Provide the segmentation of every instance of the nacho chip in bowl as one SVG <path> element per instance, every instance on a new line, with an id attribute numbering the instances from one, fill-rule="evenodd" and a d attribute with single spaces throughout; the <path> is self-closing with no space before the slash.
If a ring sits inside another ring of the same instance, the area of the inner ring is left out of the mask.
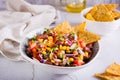
<path id="1" fill-rule="evenodd" d="M 101 39 L 99 35 L 98 37 L 96 34 L 86 31 L 84 32 L 79 32 L 78 35 L 78 39 L 85 42 L 87 44 L 91 43 L 96 42 Z"/>
<path id="2" fill-rule="evenodd" d="M 118 6 L 118 4 L 105 4 L 105 7 L 110 11 L 111 11 L 115 10 Z"/>
<path id="3" fill-rule="evenodd" d="M 73 28 L 72 26 L 72 30 L 76 33 L 78 33 L 82 31 L 85 31 L 86 26 L 86 22 L 82 22 L 84 23 L 81 23 L 77 25 L 76 24 Z"/>
<path id="4" fill-rule="evenodd" d="M 70 22 L 64 21 L 66 22 L 63 22 L 57 25 L 53 30 L 59 32 L 68 33 L 72 31 L 71 27 L 69 23 Z"/>
<path id="5" fill-rule="evenodd" d="M 85 17 L 89 20 L 95 21 L 106 22 L 110 22 L 115 20 L 119 18 L 120 18 L 120 12 L 117 12 L 116 9 L 118 6 L 118 4 L 98 4 L 100 5 L 95 5 L 89 12 L 85 14 Z"/>

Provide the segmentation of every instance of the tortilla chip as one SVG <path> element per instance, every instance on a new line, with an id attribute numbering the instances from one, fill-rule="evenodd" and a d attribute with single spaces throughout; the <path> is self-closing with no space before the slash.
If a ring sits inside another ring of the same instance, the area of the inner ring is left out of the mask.
<path id="1" fill-rule="evenodd" d="M 104 4 L 99 4 L 97 7 L 97 12 L 100 13 L 105 13 L 110 11 L 105 7 L 105 5 Z"/>
<path id="2" fill-rule="evenodd" d="M 102 21 L 100 22 L 110 21 L 114 21 L 114 17 L 109 13 L 105 12 L 107 13 L 101 13 L 103 14 L 96 13 L 96 15 L 94 17 L 96 21 Z"/>
<path id="3" fill-rule="evenodd" d="M 62 23 L 57 25 L 53 30 L 57 32 L 59 32 L 68 33 L 72 31 L 71 27 L 69 23 L 69 22 L 66 21 Z"/>
<path id="4" fill-rule="evenodd" d="M 112 11 L 118 7 L 118 4 L 105 4 L 105 8 L 106 6 L 108 10 L 111 11 Z"/>
<path id="5" fill-rule="evenodd" d="M 95 6 L 84 16 L 88 19 L 91 20 L 104 22 L 113 21 L 119 18 L 120 18 L 120 14 L 119 13 L 114 11 L 118 6 L 118 4 L 100 4 Z"/>
<path id="6" fill-rule="evenodd" d="M 87 15 L 86 13 L 86 17 L 88 20 L 92 20 L 95 21 L 91 14 L 92 13 L 88 13 Z"/>
<path id="7" fill-rule="evenodd" d="M 52 29 L 57 32 L 58 32 L 62 33 L 60 32 L 64 33 L 75 32 L 77 34 L 78 40 L 81 40 L 87 44 L 95 42 L 99 40 L 100 40 L 100 36 L 96 36 L 98 35 L 92 33 L 85 30 L 86 26 L 86 22 L 84 22 L 73 27 L 72 28 L 68 22 L 64 22 L 58 25 L 54 28 Z"/>
<path id="8" fill-rule="evenodd" d="M 102 79 L 103 80 L 120 80 L 120 76 L 115 76 L 104 73 L 100 74 L 101 73 L 97 73 L 96 75 L 95 73 L 95 76 Z"/>
<path id="9" fill-rule="evenodd" d="M 120 12 L 114 11 L 112 11 L 112 16 L 113 16 L 115 20 L 119 18 L 120 18 Z"/>
<path id="10" fill-rule="evenodd" d="M 82 23 L 77 25 L 73 27 L 72 28 L 73 31 L 77 34 L 82 31 L 85 31 L 86 26 L 86 22 L 84 22 Z"/>
<path id="11" fill-rule="evenodd" d="M 97 6 L 95 6 L 87 13 L 90 13 L 93 17 L 94 15 L 95 14 L 97 10 Z"/>
<path id="12" fill-rule="evenodd" d="M 78 35 L 78 40 L 82 40 L 83 41 L 87 44 L 95 42 L 101 39 L 99 35 L 98 37 L 97 35 L 90 32 L 85 31 L 83 32 L 79 32 Z"/>
<path id="13" fill-rule="evenodd" d="M 114 19 L 111 14 L 109 10 L 106 8 L 104 4 L 101 4 L 97 6 L 97 10 L 98 9 L 94 15 L 95 16 L 93 16 L 96 21 L 113 21 Z"/>
<path id="14" fill-rule="evenodd" d="M 105 72 L 113 75 L 120 76 L 120 65 L 116 63 L 111 64 L 108 68 L 107 68 Z"/>
<path id="15" fill-rule="evenodd" d="M 120 80 L 120 65 L 116 63 L 111 64 L 107 69 L 106 69 L 104 73 L 98 73 L 94 75 L 97 77 L 102 79 L 100 80 Z"/>

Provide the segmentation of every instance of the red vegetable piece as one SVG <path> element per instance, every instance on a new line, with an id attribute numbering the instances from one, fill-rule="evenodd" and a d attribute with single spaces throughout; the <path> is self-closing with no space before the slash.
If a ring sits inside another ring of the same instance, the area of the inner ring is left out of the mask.
<path id="1" fill-rule="evenodd" d="M 36 48 L 36 43 L 35 43 L 31 45 L 30 48 L 32 49 Z"/>
<path id="2" fill-rule="evenodd" d="M 34 53 L 33 52 L 33 57 L 40 61 L 41 59 L 38 54 Z"/>
<path id="3" fill-rule="evenodd" d="M 83 41 L 79 41 L 79 43 L 81 47 L 81 48 L 85 48 L 86 46 L 86 45 Z"/>
<path id="4" fill-rule="evenodd" d="M 75 55 L 78 55 L 78 52 L 77 51 L 73 51 L 74 56 Z"/>
<path id="5" fill-rule="evenodd" d="M 79 66 L 84 64 L 84 61 L 80 60 L 74 60 L 74 65 L 75 63 L 78 67 Z"/>

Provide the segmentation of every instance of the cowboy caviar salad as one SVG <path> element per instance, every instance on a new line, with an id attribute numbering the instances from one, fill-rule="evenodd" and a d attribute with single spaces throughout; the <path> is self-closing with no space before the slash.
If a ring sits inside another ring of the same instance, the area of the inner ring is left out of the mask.
<path id="1" fill-rule="evenodd" d="M 93 53 L 92 49 L 93 47 L 93 43 L 100 39 L 98 36 L 97 38 L 95 34 L 93 34 L 89 33 L 84 30 L 85 23 L 82 23 L 82 24 L 73 28 L 70 27 L 68 23 L 69 22 L 64 22 L 62 23 L 53 29 L 46 29 L 42 34 L 38 34 L 34 35 L 34 37 L 28 40 L 28 43 L 29 44 L 25 45 L 25 53 L 31 58 L 40 62 L 41 63 L 53 65 L 58 66 L 63 66 L 67 67 L 76 66 L 80 66 L 88 62 L 89 62 L 90 59 Z M 89 37 L 88 36 L 89 40 L 86 35 L 84 38 L 83 34 L 88 35 Z M 84 25 L 83 28 L 81 25 Z M 79 28 L 80 26 L 80 30 Z M 78 34 L 79 32 L 79 36 Z M 94 35 L 94 39 L 93 37 Z M 67 31 L 64 31 L 65 30 Z M 91 38 L 90 36 L 91 35 Z"/>
<path id="2" fill-rule="evenodd" d="M 42 63 L 54 65 L 59 66 L 79 66 L 85 64 L 91 56 L 92 52 L 91 47 L 92 49 L 92 44 L 86 45 L 83 41 L 77 40 L 77 38 L 76 34 L 72 32 L 68 33 L 58 33 L 52 30 L 48 29 L 44 31 L 43 34 L 39 34 L 34 36 L 34 37 L 29 40 L 29 44 L 27 46 L 27 51 L 26 49 L 27 54 L 29 57 L 37 59 L 38 61 Z"/>

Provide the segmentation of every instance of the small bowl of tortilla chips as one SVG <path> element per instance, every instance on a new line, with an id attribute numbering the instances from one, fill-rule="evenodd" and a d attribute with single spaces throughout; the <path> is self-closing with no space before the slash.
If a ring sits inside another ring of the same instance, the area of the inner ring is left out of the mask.
<path id="1" fill-rule="evenodd" d="M 120 14 L 119 10 L 115 9 L 118 7 L 118 4 L 98 4 L 100 5 L 96 5 L 93 7 L 88 8 L 84 9 L 81 13 L 81 16 L 82 20 L 87 22 L 87 27 L 85 28 L 89 31 L 99 35 L 102 36 L 108 35 L 108 34 L 113 32 L 119 28 L 120 24 L 119 25 L 120 21 Z"/>
<path id="2" fill-rule="evenodd" d="M 26 59 L 28 61 L 34 64 L 36 64 L 42 69 L 54 74 L 69 74 L 79 70 L 80 69 L 89 65 L 94 62 L 96 58 L 99 53 L 99 47 L 98 40 L 102 39 L 101 38 L 101 37 L 93 33 L 89 32 L 85 30 L 86 24 L 86 22 L 84 22 L 75 26 L 71 26 L 67 21 L 57 25 L 56 27 L 48 29 L 45 32 L 43 28 L 42 28 L 39 30 L 34 31 L 29 34 L 21 41 L 20 46 L 20 50 L 22 57 Z M 70 36 L 69 34 L 70 32 Z"/>

